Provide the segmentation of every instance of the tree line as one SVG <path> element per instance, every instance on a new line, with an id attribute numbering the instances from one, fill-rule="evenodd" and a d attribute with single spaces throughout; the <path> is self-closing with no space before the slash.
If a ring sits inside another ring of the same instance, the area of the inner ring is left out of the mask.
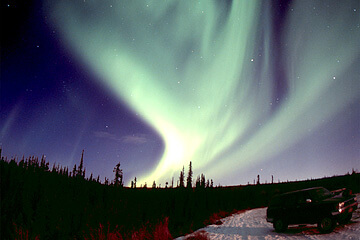
<path id="1" fill-rule="evenodd" d="M 124 187 L 124 174 L 119 161 L 116 165 L 113 170 L 114 174 L 114 178 L 111 180 L 105 176 L 103 183 L 100 179 L 99 175 L 95 179 L 92 172 L 88 178 L 85 177 L 86 169 L 84 165 L 84 150 L 82 150 L 80 161 L 79 165 L 75 164 L 70 172 L 67 166 L 64 167 L 58 164 L 54 163 L 50 171 L 49 167 L 49 163 L 46 159 L 45 154 L 40 158 L 33 156 L 27 157 L 26 159 L 24 155 L 19 162 L 19 166 L 25 168 L 38 169 L 44 171 L 49 171 L 65 176 L 70 177 L 77 178 L 81 178 L 90 181 L 94 181 L 101 184 L 108 185 L 112 185 L 120 187 Z M 174 178 L 172 178 L 171 185 L 167 182 L 165 184 L 165 188 L 195 188 L 211 188 L 215 186 L 212 179 L 206 179 L 203 173 L 197 176 L 194 186 L 193 184 L 193 172 L 192 163 L 190 160 L 188 174 L 185 180 L 185 170 L 184 165 L 180 172 L 179 179 L 174 187 Z M 135 177 L 131 182 L 130 188 L 137 188 L 137 178 Z M 161 185 L 156 185 L 156 181 L 153 181 L 152 188 L 161 187 Z M 147 188 L 147 184 L 145 181 L 145 184 L 140 186 L 140 188 Z M 17 161 L 16 159 L 12 159 L 12 161 Z M 1 148 L 0 150 L 0 157 L 1 155 Z"/>
<path id="2" fill-rule="evenodd" d="M 206 183 L 205 176 L 201 175 L 197 189 L 192 187 L 192 177 L 193 171 L 191 162 L 185 186 L 185 172 L 184 167 L 180 173 L 177 186 L 172 188 L 167 183 L 163 189 L 154 183 L 152 188 L 147 188 L 146 184 L 141 188 L 136 188 L 136 177 L 131 189 L 124 186 L 124 175 L 120 163 L 116 164 L 113 170 L 114 177 L 101 182 L 99 175 L 95 179 L 92 174 L 86 178 L 86 170 L 84 162 L 84 150 L 82 152 L 79 164 L 75 164 L 72 169 L 54 163 L 52 168 L 44 155 L 39 158 L 34 156 L 8 159 L 2 156 L 0 147 L 1 205 L 1 239 L 16 239 L 16 233 L 26 233 L 31 239 L 40 236 L 44 239 L 87 239 L 83 236 L 90 231 L 104 225 L 108 225 L 110 229 L 121 232 L 123 237 L 127 234 L 143 227 L 168 219 L 168 227 L 173 237 L 186 233 L 195 228 L 201 227 L 205 219 L 216 209 L 215 204 L 202 205 L 206 202 L 199 191 L 211 185 Z"/>
<path id="3" fill-rule="evenodd" d="M 179 178 L 176 184 L 176 186 L 174 186 L 174 177 L 172 178 L 171 185 L 169 185 L 169 181 L 165 182 L 165 187 L 163 188 L 184 188 L 188 189 L 199 188 L 213 188 L 214 184 L 213 179 L 208 179 L 206 180 L 205 176 L 203 173 L 197 176 L 194 186 L 193 181 L 193 170 L 192 163 L 190 160 L 189 167 L 186 179 L 185 178 L 185 169 L 184 165 L 182 169 L 180 172 Z M 137 188 L 137 178 L 135 177 L 131 182 L 131 187 L 129 188 Z M 151 188 L 161 188 L 161 184 L 157 185 L 155 180 L 154 180 Z M 145 181 L 145 184 L 140 186 L 140 188 L 147 188 L 147 184 Z"/>
<path id="4" fill-rule="evenodd" d="M 111 232 L 117 232 L 125 239 L 129 239 L 134 232 L 161 222 L 167 222 L 166 226 L 172 237 L 183 235 L 209 224 L 209 220 L 216 212 L 233 212 L 237 210 L 266 206 L 274 194 L 310 187 L 322 186 L 332 190 L 347 187 L 356 192 L 360 192 L 360 174 L 355 172 L 342 176 L 320 179 L 295 182 L 224 187 L 212 187 L 212 180 L 206 180 L 203 173 L 193 181 L 193 172 L 192 163 L 189 164 L 189 169 L 186 176 L 184 167 L 180 172 L 177 187 L 160 188 L 153 184 L 156 188 L 128 188 L 123 186 L 123 171 L 119 162 L 114 168 L 114 176 L 111 180 L 107 179 L 102 184 L 99 178 L 85 177 L 84 154 L 82 153 L 79 166 L 75 166 L 71 171 L 67 168 L 54 164 L 51 170 L 45 156 L 24 158 L 20 160 L 13 158 L 9 160 L 1 156 L 0 148 L 0 169 L 1 239 L 94 239 L 90 234 L 103 231 L 104 226 Z M 19 233 L 26 234 L 29 238 L 19 238 Z"/>

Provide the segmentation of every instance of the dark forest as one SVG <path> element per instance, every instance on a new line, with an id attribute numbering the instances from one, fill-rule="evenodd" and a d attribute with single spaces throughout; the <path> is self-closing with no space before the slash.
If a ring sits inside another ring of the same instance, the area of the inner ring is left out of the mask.
<path id="1" fill-rule="evenodd" d="M 256 184 L 225 187 L 218 186 L 214 187 L 212 181 L 205 181 L 205 175 L 198 176 L 196 181 L 192 180 L 192 167 L 190 163 L 187 179 L 184 169 L 180 173 L 180 186 L 167 185 L 162 188 L 157 187 L 155 181 L 150 189 L 146 186 L 138 187 L 133 183 L 131 188 L 124 187 L 122 181 L 123 171 L 118 163 L 114 168 L 114 180 L 106 179 L 104 183 L 91 175 L 85 178 L 85 170 L 82 157 L 78 167 L 74 166 L 72 172 L 66 167 L 54 165 L 51 169 L 45 158 L 30 157 L 19 160 L 14 158 L 9 160 L 1 156 L 0 150 L 1 187 L 1 239 L 171 239 L 189 233 L 206 225 L 216 223 L 223 217 L 242 210 L 267 206 L 270 200 L 275 194 L 309 187 L 322 186 L 332 190 L 346 187 L 356 192 L 360 192 L 360 174 L 354 171 L 342 176 L 325 177 L 321 179 L 292 182 L 273 183 L 261 184 L 259 180 Z"/>

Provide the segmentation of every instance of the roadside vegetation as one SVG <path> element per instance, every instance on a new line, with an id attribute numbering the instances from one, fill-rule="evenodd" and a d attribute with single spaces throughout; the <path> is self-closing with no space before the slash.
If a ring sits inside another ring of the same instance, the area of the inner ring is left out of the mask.
<path id="1" fill-rule="evenodd" d="M 123 171 L 119 162 L 114 168 L 114 178 L 101 182 L 99 177 L 94 178 L 91 173 L 87 178 L 85 174 L 84 158 L 82 153 L 79 165 L 73 167 L 71 172 L 67 167 L 55 165 L 51 168 L 45 157 L 31 157 L 19 159 L 9 159 L 2 157 L 0 148 L 1 206 L 1 239 L 156 239 L 169 239 L 192 232 L 208 224 L 221 224 L 220 219 L 241 210 L 266 206 L 274 194 L 310 187 L 321 186 L 333 190 L 345 187 L 351 189 L 355 192 L 360 192 L 360 174 L 354 171 L 343 176 L 336 176 L 322 179 L 292 182 L 261 184 L 259 180 L 257 184 L 226 187 L 214 186 L 212 179 L 206 180 L 204 173 L 193 180 L 192 163 L 189 164 L 187 175 L 184 167 L 180 172 L 179 179 L 172 180 L 161 188 L 154 182 L 151 187 L 137 183 L 135 178 L 130 187 L 123 187 Z"/>

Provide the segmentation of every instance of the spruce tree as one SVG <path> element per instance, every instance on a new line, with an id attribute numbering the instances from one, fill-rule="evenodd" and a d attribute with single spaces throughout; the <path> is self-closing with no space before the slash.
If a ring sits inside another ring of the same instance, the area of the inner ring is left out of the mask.
<path id="1" fill-rule="evenodd" d="M 184 183 L 184 165 L 183 168 L 181 172 L 180 173 L 179 181 L 180 183 L 179 182 L 180 186 L 178 187 L 183 188 L 185 186 Z"/>
<path id="2" fill-rule="evenodd" d="M 72 176 L 75 177 L 77 175 L 76 164 L 75 164 L 72 171 Z M 56 168 L 55 166 L 55 170 L 56 172 Z M 55 165 L 55 164 L 54 163 L 54 165 Z"/>
<path id="3" fill-rule="evenodd" d="M 85 176 L 83 169 L 83 162 L 84 150 L 82 150 L 82 152 L 80 164 L 77 171 L 76 176 L 83 177 Z"/>
<path id="4" fill-rule="evenodd" d="M 200 176 L 197 176 L 196 183 L 196 188 L 200 188 L 201 187 L 201 183 Z"/>
<path id="5" fill-rule="evenodd" d="M 203 174 L 201 174 L 200 182 L 200 186 L 203 188 L 205 188 L 206 181 L 205 180 L 205 175 Z"/>
<path id="6" fill-rule="evenodd" d="M 189 169 L 187 179 L 187 188 L 192 188 L 192 179 L 193 173 L 192 166 L 192 162 L 190 161 L 189 165 Z"/>
<path id="7" fill-rule="evenodd" d="M 115 186 L 118 186 L 123 187 L 123 172 L 121 168 L 120 170 L 120 161 L 114 168 L 113 173 L 114 171 L 115 175 L 114 181 L 113 181 Z"/>

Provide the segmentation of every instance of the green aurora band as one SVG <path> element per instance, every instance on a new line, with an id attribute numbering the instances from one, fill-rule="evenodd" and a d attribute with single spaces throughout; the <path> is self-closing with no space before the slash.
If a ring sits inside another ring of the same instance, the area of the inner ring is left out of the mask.
<path id="1" fill-rule="evenodd" d="M 287 81 L 287 90 L 274 111 L 274 85 L 276 80 L 272 31 L 270 6 L 266 6 L 267 1 L 235 1 L 230 5 L 224 1 L 82 1 L 48 1 L 47 8 L 66 45 L 84 65 L 93 71 L 110 91 L 137 113 L 162 136 L 165 144 L 164 152 L 156 167 L 143 176 L 138 178 L 139 182 L 164 182 L 173 176 L 177 176 L 180 169 L 191 161 L 198 172 L 203 172 L 215 179 L 226 175 L 230 177 L 241 169 L 274 156 L 291 147 L 349 104 L 359 99 L 359 84 L 354 84 L 354 79 L 359 77 L 354 70 L 359 60 L 359 30 L 344 33 L 351 25 L 355 29 L 359 23 L 359 15 L 348 14 L 349 4 L 342 1 L 334 10 L 324 10 L 324 1 L 296 1 L 292 3 L 293 12 L 286 17 L 281 35 L 283 65 Z"/>

